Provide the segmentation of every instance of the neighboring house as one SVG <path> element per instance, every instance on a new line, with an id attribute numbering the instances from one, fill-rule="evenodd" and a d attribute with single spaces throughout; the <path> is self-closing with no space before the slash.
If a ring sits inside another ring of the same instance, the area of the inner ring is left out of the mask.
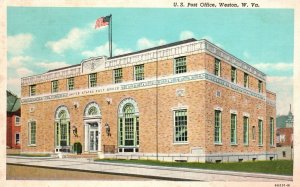
<path id="1" fill-rule="evenodd" d="M 280 118 L 281 121 L 284 121 L 281 119 L 285 119 L 285 121 L 280 124 L 280 128 L 277 128 L 276 133 L 277 141 L 276 139 L 277 153 L 278 159 L 293 159 L 293 133 L 294 117 L 292 112 L 291 111 L 291 104 L 290 106 L 290 110 L 288 115 L 284 116 L 279 116 L 276 118 Z"/>
<path id="2" fill-rule="evenodd" d="M 276 159 L 275 139 L 276 125 L 276 94 L 266 90 L 266 75 L 259 70 L 239 59 L 207 40 L 188 39 L 152 48 L 112 57 L 101 56 L 85 59 L 81 63 L 67 67 L 51 70 L 42 74 L 21 78 L 22 114 L 22 153 L 41 152 L 70 154 L 74 149 L 73 144 L 80 141 L 84 153 L 98 155 L 104 157 L 155 159 L 170 161 L 217 162 Z"/>
<path id="3" fill-rule="evenodd" d="M 21 126 L 21 120 L 20 116 L 21 112 L 20 98 L 19 98 L 11 92 L 9 91 L 7 91 L 7 132 L 6 137 L 7 135 L 6 141 L 7 139 L 7 144 L 6 144 L 8 148 L 13 148 L 18 149 L 20 148 L 21 138 L 20 128 Z"/>

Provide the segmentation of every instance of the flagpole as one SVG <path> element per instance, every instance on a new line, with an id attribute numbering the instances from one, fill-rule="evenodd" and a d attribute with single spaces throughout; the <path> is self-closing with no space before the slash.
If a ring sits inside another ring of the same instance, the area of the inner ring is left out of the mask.
<path id="1" fill-rule="evenodd" d="M 110 39 L 109 37 L 110 46 L 109 44 L 110 50 L 110 59 L 112 56 L 112 14 L 110 14 L 110 18 L 109 31 L 110 35 L 109 33 Z"/>

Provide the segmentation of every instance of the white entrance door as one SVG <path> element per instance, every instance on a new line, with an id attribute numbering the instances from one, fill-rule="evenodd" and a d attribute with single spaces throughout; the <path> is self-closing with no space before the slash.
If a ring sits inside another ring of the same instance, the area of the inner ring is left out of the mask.
<path id="1" fill-rule="evenodd" d="M 91 128 L 89 132 L 89 150 L 90 152 L 94 152 L 98 151 L 98 138 L 99 136 L 98 129 L 95 129 Z"/>
<path id="2" fill-rule="evenodd" d="M 84 151 L 88 153 L 89 152 L 96 152 L 101 151 L 101 147 L 100 124 L 100 120 L 90 119 L 89 120 L 85 120 L 85 146 Z"/>

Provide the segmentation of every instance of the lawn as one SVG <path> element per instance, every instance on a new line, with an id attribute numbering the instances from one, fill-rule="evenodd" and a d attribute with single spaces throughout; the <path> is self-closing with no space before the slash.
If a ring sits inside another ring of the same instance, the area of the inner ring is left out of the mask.
<path id="1" fill-rule="evenodd" d="M 49 157 L 52 155 L 48 154 L 42 154 L 44 153 L 37 154 L 33 153 L 31 154 L 6 154 L 9 156 L 16 156 L 31 157 Z"/>
<path id="2" fill-rule="evenodd" d="M 241 162 L 223 163 L 198 163 L 176 162 L 166 162 L 150 160 L 126 160 L 106 159 L 97 159 L 94 161 L 110 162 L 117 163 L 140 164 L 144 165 L 163 166 L 172 167 L 195 168 L 203 169 L 218 170 L 238 171 L 245 172 L 265 173 L 269 174 L 288 175 L 293 175 L 293 161 L 289 160 L 284 160 L 262 161 Z"/>

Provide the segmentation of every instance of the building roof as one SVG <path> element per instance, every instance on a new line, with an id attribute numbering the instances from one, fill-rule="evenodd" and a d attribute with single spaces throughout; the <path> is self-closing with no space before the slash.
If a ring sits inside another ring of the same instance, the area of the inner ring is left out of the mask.
<path id="1" fill-rule="evenodd" d="M 20 102 L 20 98 L 19 98 L 14 94 L 10 91 L 7 91 L 7 112 L 14 112 L 20 109 L 21 104 Z"/>

